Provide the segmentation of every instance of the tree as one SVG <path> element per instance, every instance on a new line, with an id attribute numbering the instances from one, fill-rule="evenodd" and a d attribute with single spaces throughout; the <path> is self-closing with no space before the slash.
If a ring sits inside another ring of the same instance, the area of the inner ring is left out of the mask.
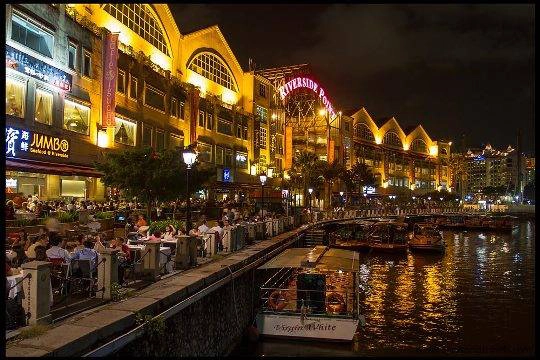
<path id="1" fill-rule="evenodd" d="M 322 168 L 323 168 L 322 161 L 318 159 L 317 155 L 312 152 L 306 151 L 302 151 L 297 153 L 293 159 L 292 167 L 289 172 L 291 184 L 295 184 L 295 189 L 301 189 L 305 200 L 307 197 L 307 191 L 308 187 L 313 187 L 316 196 L 320 192 L 320 188 L 323 183 Z"/>
<path id="2" fill-rule="evenodd" d="M 345 168 L 339 161 L 335 160 L 334 162 L 330 163 L 322 161 L 321 172 L 324 179 L 325 185 L 325 201 L 329 207 L 331 205 L 332 195 L 332 186 L 334 181 L 339 179 L 346 170 Z"/>
<path id="3" fill-rule="evenodd" d="M 370 168 L 365 164 L 356 162 L 352 167 L 350 171 L 350 180 L 353 185 L 353 189 L 357 191 L 360 195 L 364 186 L 370 186 L 375 187 L 375 178 Z"/>
<path id="4" fill-rule="evenodd" d="M 104 174 L 102 180 L 106 186 L 119 188 L 129 196 L 136 197 L 147 204 L 147 213 L 150 218 L 152 204 L 159 201 L 182 199 L 186 198 L 186 173 L 187 169 L 180 150 L 165 150 L 156 154 L 152 148 L 136 148 L 119 152 L 107 153 L 103 161 L 95 164 L 97 169 Z M 196 162 L 190 173 L 190 192 L 196 192 L 215 179 L 216 172 L 214 167 Z"/>

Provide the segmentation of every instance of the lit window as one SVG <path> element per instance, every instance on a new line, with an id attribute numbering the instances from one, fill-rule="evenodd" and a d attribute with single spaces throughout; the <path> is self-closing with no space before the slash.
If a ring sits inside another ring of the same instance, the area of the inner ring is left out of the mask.
<path id="1" fill-rule="evenodd" d="M 213 115 L 209 113 L 208 113 L 206 117 L 206 128 L 210 130 L 214 129 L 213 128 Z"/>
<path id="2" fill-rule="evenodd" d="M 159 151 L 163 150 L 165 147 L 165 134 L 163 131 L 157 130 L 156 131 L 156 150 Z"/>
<path id="3" fill-rule="evenodd" d="M 198 122 L 198 126 L 203 127 L 205 126 L 205 112 L 201 110 L 199 110 Z"/>
<path id="4" fill-rule="evenodd" d="M 216 146 L 216 164 L 219 165 L 223 165 L 224 159 L 224 149 L 220 147 Z"/>
<path id="5" fill-rule="evenodd" d="M 137 77 L 131 76 L 130 89 L 130 97 L 135 100 L 137 99 L 138 90 L 137 86 L 138 82 Z"/>
<path id="6" fill-rule="evenodd" d="M 173 118 L 174 117 L 178 118 L 178 103 L 176 98 L 171 98 L 171 105 L 170 114 Z"/>
<path id="7" fill-rule="evenodd" d="M 202 162 L 212 162 L 212 146 L 201 142 L 198 142 L 197 149 L 198 155 L 198 159 Z"/>
<path id="8" fill-rule="evenodd" d="M 214 82 L 234 91 L 237 91 L 234 78 L 225 63 L 216 55 L 208 52 L 202 52 L 194 57 L 188 66 L 189 69 L 197 73 Z"/>
<path id="9" fill-rule="evenodd" d="M 260 130 L 260 147 L 262 148 L 266 148 L 267 144 L 267 129 L 263 127 L 261 127 Z"/>
<path id="10" fill-rule="evenodd" d="M 164 112 L 165 110 L 165 94 L 157 89 L 147 84 L 146 83 L 144 97 L 144 101 L 145 105 Z"/>
<path id="11" fill-rule="evenodd" d="M 83 67 L 82 72 L 83 76 L 91 78 L 91 53 L 87 50 L 85 49 L 83 52 Z"/>
<path id="12" fill-rule="evenodd" d="M 243 169 L 247 169 L 248 165 L 248 158 L 247 153 L 237 152 L 236 155 L 236 166 L 239 168 Z"/>
<path id="13" fill-rule="evenodd" d="M 125 94 L 125 84 L 126 76 L 124 71 L 119 69 L 118 71 L 117 82 L 117 91 L 120 93 Z"/>
<path id="14" fill-rule="evenodd" d="M 68 67 L 73 70 L 77 69 L 76 68 L 76 59 L 77 49 L 77 45 L 70 43 L 68 49 Z"/>
<path id="15" fill-rule="evenodd" d="M 259 84 L 259 96 L 264 97 L 262 98 L 266 98 L 267 89 L 266 85 L 262 84 Z"/>
<path id="16" fill-rule="evenodd" d="M 428 153 L 427 146 L 424 140 L 420 139 L 416 139 L 412 142 L 410 147 L 412 151 L 423 153 Z"/>
<path id="17" fill-rule="evenodd" d="M 49 125 L 52 123 L 53 96 L 54 95 L 50 92 L 39 89 L 36 89 L 35 100 L 35 113 L 34 117 L 36 122 L 38 122 Z"/>
<path id="18" fill-rule="evenodd" d="M 396 133 L 390 131 L 385 134 L 383 139 L 383 143 L 387 145 L 398 147 L 402 147 L 402 143 L 399 137 Z"/>
<path id="19" fill-rule="evenodd" d="M 226 120 L 218 117 L 218 124 L 217 131 L 220 133 L 228 135 L 233 135 L 232 122 Z"/>
<path id="20" fill-rule="evenodd" d="M 171 149 L 180 148 L 180 149 L 183 148 L 183 138 L 177 135 L 171 134 L 170 133 L 170 137 L 169 146 Z"/>
<path id="21" fill-rule="evenodd" d="M 137 126 L 135 122 L 130 121 L 117 117 L 115 119 L 115 131 L 114 136 L 115 142 L 131 146 L 135 146 L 136 130 Z"/>
<path id="22" fill-rule="evenodd" d="M 6 114 L 22 118 L 24 117 L 24 113 L 25 107 L 24 108 L 26 93 L 26 88 L 25 83 L 15 80 L 11 78 L 7 77 L 6 80 Z"/>
<path id="23" fill-rule="evenodd" d="M 80 104 L 66 99 L 64 102 L 64 111 L 63 128 L 72 131 L 84 134 L 88 134 L 89 130 L 90 108 L 86 106 Z"/>
<path id="24" fill-rule="evenodd" d="M 105 4 L 102 8 L 130 29 L 166 55 L 169 55 L 168 48 L 162 31 L 158 21 L 155 17 L 150 9 L 150 5 L 140 4 Z"/>
<path id="25" fill-rule="evenodd" d="M 184 114 L 185 102 L 181 101 L 180 100 L 179 109 L 179 114 L 180 118 L 184 119 Z"/>
<path id="26" fill-rule="evenodd" d="M 142 145 L 151 147 L 152 145 L 152 135 L 153 131 L 152 127 L 143 124 L 142 129 L 143 129 L 142 140 Z"/>
<path id="27" fill-rule="evenodd" d="M 256 107 L 256 112 L 261 122 L 265 123 L 267 122 L 268 114 L 268 110 L 265 108 L 258 105 Z"/>
<path id="28" fill-rule="evenodd" d="M 17 14 L 13 14 L 12 19 L 12 30 L 11 39 L 49 58 L 53 58 L 54 37 L 51 31 L 42 26 L 25 19 Z"/>
<path id="29" fill-rule="evenodd" d="M 375 141 L 374 136 L 372 132 L 366 124 L 362 123 L 358 123 L 355 128 L 355 135 L 360 138 L 366 140 L 373 142 Z"/>

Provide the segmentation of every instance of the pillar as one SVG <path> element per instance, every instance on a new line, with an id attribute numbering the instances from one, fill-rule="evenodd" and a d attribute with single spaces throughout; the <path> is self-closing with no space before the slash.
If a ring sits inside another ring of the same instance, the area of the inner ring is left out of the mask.
<path id="1" fill-rule="evenodd" d="M 190 261 L 189 260 L 189 240 L 190 236 L 184 235 L 178 237 L 176 249 L 175 260 L 175 265 L 176 269 L 180 269 L 184 270 L 189 268 Z"/>
<path id="2" fill-rule="evenodd" d="M 102 296 L 104 300 L 109 300 L 112 298 L 111 293 L 111 284 L 119 282 L 118 275 L 118 258 L 117 256 L 118 250 L 112 249 L 104 249 L 99 252 L 99 259 L 97 268 L 98 278 L 96 297 Z"/>
<path id="3" fill-rule="evenodd" d="M 150 241 L 146 243 L 145 249 L 142 255 L 143 257 L 143 272 L 149 275 L 154 281 L 158 279 L 160 272 L 159 259 L 160 261 L 160 247 L 161 243 L 159 242 Z"/>
<path id="4" fill-rule="evenodd" d="M 24 311 L 30 313 L 29 324 L 33 325 L 38 324 L 48 324 L 52 321 L 50 310 L 52 293 L 50 273 L 50 263 L 43 261 L 33 261 L 21 265 L 26 277 L 22 283 L 24 294 L 24 298 L 22 304 Z"/>
<path id="5" fill-rule="evenodd" d="M 46 175 L 45 196 L 44 200 L 45 199 L 47 200 L 52 199 L 56 199 L 60 197 L 60 176 L 58 175 Z"/>

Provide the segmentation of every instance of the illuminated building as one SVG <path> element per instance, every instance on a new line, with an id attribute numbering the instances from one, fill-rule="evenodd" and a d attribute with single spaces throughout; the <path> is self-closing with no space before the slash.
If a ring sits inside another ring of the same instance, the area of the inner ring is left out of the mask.
<path id="1" fill-rule="evenodd" d="M 526 157 L 525 160 L 526 165 L 525 167 L 526 171 L 525 178 L 525 184 L 534 183 L 535 181 L 535 157 Z"/>

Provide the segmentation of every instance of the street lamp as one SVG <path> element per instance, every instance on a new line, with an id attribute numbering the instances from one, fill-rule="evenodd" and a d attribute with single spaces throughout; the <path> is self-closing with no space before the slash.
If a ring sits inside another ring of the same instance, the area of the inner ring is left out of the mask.
<path id="1" fill-rule="evenodd" d="M 309 196 L 310 194 L 309 205 L 309 210 L 311 214 L 312 202 L 312 198 L 313 188 L 308 188 Z"/>
<path id="2" fill-rule="evenodd" d="M 190 201 L 189 182 L 189 176 L 192 165 L 196 162 L 197 154 L 193 149 L 189 148 L 184 150 L 182 154 L 183 156 L 183 160 L 187 167 L 186 178 L 187 205 L 186 214 L 186 232 L 189 236 L 189 232 L 191 229 L 191 205 Z"/>
<path id="3" fill-rule="evenodd" d="M 343 197 L 344 193 L 345 192 L 341 191 L 339 193 L 341 197 L 341 202 L 343 207 L 344 201 Z"/>
<path id="4" fill-rule="evenodd" d="M 263 171 L 259 176 L 262 187 L 262 191 L 261 208 L 261 212 L 263 219 L 264 217 L 264 186 L 267 180 L 267 177 L 265 173 Z"/>

